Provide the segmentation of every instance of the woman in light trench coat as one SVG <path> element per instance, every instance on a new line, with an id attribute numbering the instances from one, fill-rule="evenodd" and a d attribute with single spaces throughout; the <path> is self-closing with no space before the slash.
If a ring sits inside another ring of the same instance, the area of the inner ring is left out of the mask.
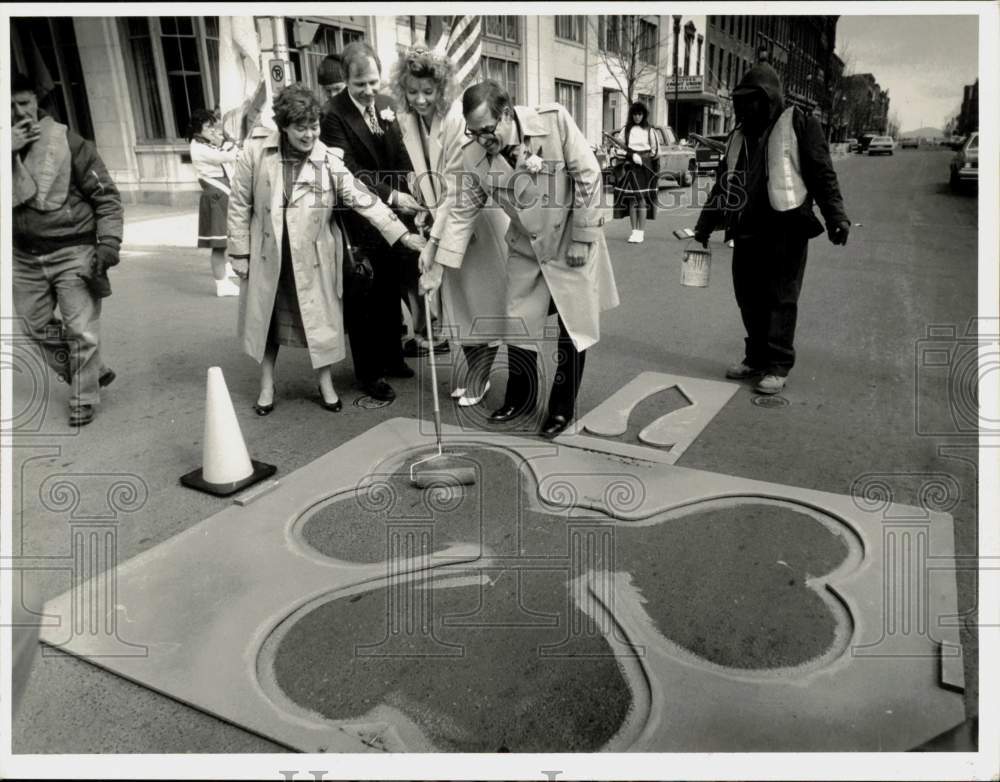
<path id="1" fill-rule="evenodd" d="M 253 407 L 259 415 L 267 415 L 274 408 L 274 368 L 279 344 L 306 347 L 317 376 L 322 407 L 335 413 L 342 408 L 332 381 L 331 366 L 346 356 L 341 298 L 343 238 L 333 214 L 339 200 L 368 219 L 392 245 L 397 241 L 416 251 L 425 244 L 422 238 L 410 232 L 385 204 L 354 180 L 337 151 L 319 142 L 320 103 L 309 88 L 299 83 L 285 88 L 274 101 L 274 118 L 279 130 L 248 142 L 236 162 L 228 219 L 228 246 L 235 273 L 242 279 L 238 326 L 244 350 L 262 365 L 259 397 Z"/>
<path id="2" fill-rule="evenodd" d="M 462 145 L 467 141 L 460 101 L 451 102 L 457 89 L 452 61 L 424 47 L 418 46 L 402 53 L 392 72 L 390 82 L 398 113 L 397 118 L 414 171 L 415 186 L 410 189 L 433 214 L 435 236 L 446 219 L 449 189 L 454 189 L 462 170 Z M 479 213 L 461 269 L 450 269 L 445 272 L 441 288 L 442 317 L 449 340 L 462 346 L 467 368 L 464 379 L 456 382 L 452 394 L 460 406 L 472 406 L 482 401 L 489 389 L 489 374 L 499 345 L 505 334 L 505 291 L 507 247 L 504 239 L 509 221 L 501 209 L 494 206 Z"/>

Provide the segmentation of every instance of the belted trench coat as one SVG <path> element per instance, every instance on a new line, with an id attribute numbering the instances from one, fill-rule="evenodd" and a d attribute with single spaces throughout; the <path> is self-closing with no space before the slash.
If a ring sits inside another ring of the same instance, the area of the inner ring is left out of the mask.
<path id="1" fill-rule="evenodd" d="M 446 269 L 440 290 L 444 328 L 449 339 L 457 343 L 481 343 L 497 341 L 504 336 L 503 321 L 506 309 L 505 299 L 507 246 L 505 236 L 509 222 L 504 212 L 494 206 L 480 211 L 474 222 L 472 234 L 460 269 Z M 419 117 L 413 113 L 398 113 L 397 117 L 403 140 L 413 166 L 414 182 L 411 191 L 431 211 L 434 221 L 430 236 L 438 239 L 447 219 L 450 193 L 459 181 L 463 167 L 462 146 L 467 139 L 460 101 L 455 101 L 445 116 L 435 114 L 426 137 L 427 153 L 425 157 Z"/>
<path id="2" fill-rule="evenodd" d="M 566 110 L 560 104 L 547 104 L 536 108 L 514 106 L 522 134 L 522 142 L 530 154 L 521 156 L 513 170 L 501 154 L 489 159 L 483 147 L 471 139 L 462 146 L 463 172 L 439 238 L 435 259 L 446 267 L 461 268 L 477 214 L 492 200 L 511 218 L 506 237 L 511 255 L 529 244 L 537 265 L 508 263 L 508 275 L 542 274 L 546 286 L 531 286 L 508 277 L 508 291 L 532 289 L 538 300 L 519 301 L 509 293 L 506 306 L 508 319 L 523 320 L 528 329 L 523 341 L 512 336 L 507 339 L 529 348 L 544 338 L 542 325 L 553 301 L 577 350 L 585 350 L 600 340 L 600 312 L 616 307 L 619 299 L 603 229 L 606 217 L 602 199 L 601 169 L 589 144 Z M 572 268 L 567 262 L 567 250 L 573 241 L 590 245 L 585 265 Z M 541 157 L 545 163 L 539 172 L 532 172 L 528 157 Z"/>
<path id="3" fill-rule="evenodd" d="M 341 203 L 361 214 L 392 244 L 409 231 L 379 198 L 362 186 L 345 167 L 340 150 L 326 147 L 318 139 L 306 163 L 302 167 L 294 184 L 287 211 L 291 263 L 312 367 L 319 368 L 341 360 L 345 355 L 342 298 L 342 234 L 334 218 L 334 209 Z M 263 359 L 280 274 L 283 233 L 283 178 L 278 130 L 263 138 L 250 139 L 235 164 L 228 216 L 228 254 L 236 256 L 249 254 L 249 277 L 241 283 L 238 324 L 244 351 L 259 362 Z"/>

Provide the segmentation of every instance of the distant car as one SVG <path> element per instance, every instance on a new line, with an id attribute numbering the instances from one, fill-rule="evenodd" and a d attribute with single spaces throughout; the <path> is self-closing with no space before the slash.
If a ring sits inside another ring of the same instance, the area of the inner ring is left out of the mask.
<path id="1" fill-rule="evenodd" d="M 725 154 L 725 143 L 728 136 L 722 135 L 703 136 L 693 132 L 689 137 L 695 142 L 696 168 L 698 175 L 707 174 L 714 175 Z"/>
<path id="2" fill-rule="evenodd" d="M 903 138 L 900 145 L 902 149 L 913 148 L 919 148 L 920 144 L 920 139 L 915 137 L 911 138 Z"/>
<path id="3" fill-rule="evenodd" d="M 659 143 L 659 153 L 657 159 L 658 187 L 687 186 L 691 184 L 697 164 L 695 151 L 691 146 L 679 144 L 673 131 L 670 127 L 651 126 Z M 614 177 L 613 169 L 622 159 L 621 154 L 623 150 L 617 143 L 613 135 L 605 133 L 610 145 L 609 168 L 604 171 L 605 183 Z"/>
<path id="4" fill-rule="evenodd" d="M 950 164 L 950 184 L 953 190 L 958 190 L 965 186 L 974 186 L 978 184 L 978 148 L 979 132 L 973 132 L 953 158 Z"/>
<path id="5" fill-rule="evenodd" d="M 895 148 L 895 143 L 891 137 L 887 136 L 876 136 L 872 138 L 867 147 L 867 152 L 869 156 L 881 154 L 885 154 L 892 155 Z"/>
<path id="6" fill-rule="evenodd" d="M 860 141 L 856 138 L 849 138 L 846 140 L 847 146 L 847 152 L 856 152 L 860 151 Z"/>

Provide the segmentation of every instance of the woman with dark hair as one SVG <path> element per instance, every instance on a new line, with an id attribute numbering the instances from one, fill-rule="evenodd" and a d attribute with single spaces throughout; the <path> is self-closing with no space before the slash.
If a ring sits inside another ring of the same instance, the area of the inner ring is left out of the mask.
<path id="1" fill-rule="evenodd" d="M 191 161 L 202 189 L 199 207 L 198 246 L 211 248 L 211 265 L 216 284 L 216 297 L 239 296 L 239 288 L 231 278 L 233 271 L 225 257 L 227 216 L 230 191 L 231 168 L 239 153 L 239 149 L 231 142 L 225 139 L 221 124 L 215 112 L 207 109 L 195 109 L 190 117 L 187 135 L 190 146 Z"/>
<path id="2" fill-rule="evenodd" d="M 412 189 L 422 204 L 427 207 L 434 223 L 433 235 L 437 236 L 447 215 L 447 200 L 462 170 L 462 147 L 468 140 L 460 101 L 454 99 L 457 88 L 452 60 L 419 45 L 402 53 L 392 70 L 390 85 L 395 100 L 399 125 L 414 171 L 415 185 Z M 475 237 L 459 268 L 445 271 L 441 289 L 442 321 L 451 341 L 461 345 L 466 361 L 466 375 L 451 391 L 462 407 L 480 404 L 489 389 L 489 376 L 502 334 L 476 333 L 476 321 L 494 328 L 505 318 L 506 259 L 507 249 L 504 238 L 509 220 L 500 209 L 484 209 L 475 224 Z"/>
<path id="3" fill-rule="evenodd" d="M 339 150 L 327 147 L 319 140 L 321 107 L 315 93 L 302 83 L 285 87 L 274 101 L 274 119 L 278 129 L 265 138 L 250 139 L 237 161 L 228 220 L 230 257 L 241 284 L 239 328 L 245 351 L 262 364 L 260 390 L 254 409 L 261 416 L 269 414 L 274 406 L 274 367 L 280 344 L 306 348 L 317 375 L 321 407 L 336 413 L 342 406 L 332 381 L 331 365 L 346 356 L 341 298 L 343 239 L 334 214 L 340 202 L 362 215 L 392 244 L 398 241 L 415 252 L 425 245 L 420 236 L 411 233 L 383 202 L 355 180 L 344 164 Z"/>
<path id="4" fill-rule="evenodd" d="M 626 126 L 617 136 L 624 147 L 624 158 L 619 167 L 620 172 L 615 189 L 622 205 L 628 209 L 632 230 L 627 242 L 641 244 L 644 240 L 644 229 L 647 217 L 652 220 L 655 216 L 655 198 L 657 191 L 657 176 L 656 163 L 658 152 L 657 138 L 648 121 L 648 108 L 641 102 L 636 102 L 631 105 Z"/>

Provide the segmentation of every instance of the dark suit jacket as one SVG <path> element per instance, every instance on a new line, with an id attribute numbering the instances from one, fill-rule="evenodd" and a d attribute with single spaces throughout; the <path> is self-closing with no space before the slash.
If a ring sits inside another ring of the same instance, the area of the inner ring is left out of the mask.
<path id="1" fill-rule="evenodd" d="M 379 123 L 384 132 L 381 138 L 374 137 L 361 113 L 348 94 L 348 90 L 344 89 L 324 104 L 320 138 L 327 147 L 337 147 L 343 150 L 345 164 L 355 177 L 387 203 L 393 189 L 409 193 L 406 177 L 413 169 L 403 142 L 398 122 L 384 120 L 380 115 L 384 110 L 392 108 L 390 98 L 376 94 L 375 108 Z M 385 249 L 385 244 L 380 234 L 355 212 L 347 212 L 344 217 L 352 241 L 372 249 Z"/>

